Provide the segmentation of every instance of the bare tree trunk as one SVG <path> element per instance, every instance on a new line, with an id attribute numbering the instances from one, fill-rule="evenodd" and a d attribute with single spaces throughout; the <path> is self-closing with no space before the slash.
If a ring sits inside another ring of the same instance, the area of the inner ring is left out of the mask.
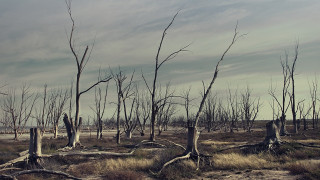
<path id="1" fill-rule="evenodd" d="M 89 91 L 96 86 L 103 82 L 108 82 L 111 78 L 112 77 L 107 77 L 101 80 L 100 77 L 97 82 L 92 85 L 87 89 L 82 91 L 80 91 L 80 83 L 81 75 L 90 59 L 90 56 L 92 51 L 93 45 L 89 51 L 89 46 L 87 46 L 82 54 L 79 54 L 79 51 L 75 50 L 74 40 L 73 38 L 75 27 L 75 22 L 72 16 L 71 5 L 71 0 L 66 0 L 66 3 L 69 16 L 72 23 L 70 34 L 68 38 L 69 42 L 69 46 L 75 60 L 77 69 L 76 81 L 76 85 L 75 90 L 76 90 L 75 99 L 76 107 L 74 121 L 70 121 L 71 126 L 72 130 L 72 134 L 71 143 L 69 142 L 72 146 L 78 143 L 79 143 L 80 130 L 81 126 L 81 117 L 79 117 L 80 111 L 80 99 L 81 95 Z"/>
<path id="2" fill-rule="evenodd" d="M 154 142 L 155 140 L 155 127 L 156 117 L 156 113 L 152 113 L 151 116 L 151 128 L 150 126 L 151 130 L 150 139 L 149 140 Z"/>
<path id="3" fill-rule="evenodd" d="M 70 147 L 72 146 L 72 139 L 71 141 L 72 137 L 72 127 L 70 122 L 73 120 L 70 119 L 69 121 L 67 114 L 64 114 L 64 118 L 63 119 L 66 129 L 68 138 L 68 142 L 67 146 L 71 146 Z"/>
<path id="4" fill-rule="evenodd" d="M 305 118 L 303 119 L 304 125 L 304 130 L 307 130 L 307 123 Z"/>
<path id="5" fill-rule="evenodd" d="M 15 127 L 14 132 L 14 140 L 18 141 L 19 140 L 18 131 Z"/>
<path id="6" fill-rule="evenodd" d="M 284 136 L 288 134 L 286 128 L 286 117 L 287 116 L 283 115 L 280 117 L 281 125 L 280 132 L 280 136 Z"/>
<path id="7" fill-rule="evenodd" d="M 54 138 L 57 138 L 58 136 L 58 125 L 56 123 L 54 126 Z"/>
<path id="8" fill-rule="evenodd" d="M 190 152 L 194 155 L 199 156 L 199 152 L 197 146 L 198 140 L 200 133 L 195 126 L 195 124 L 190 121 L 188 123 L 188 135 L 186 136 L 188 136 L 187 140 L 188 138 L 187 147 L 185 153 L 186 154 Z"/>
<path id="9" fill-rule="evenodd" d="M 97 139 L 102 139 L 102 130 L 103 132 L 102 124 L 99 124 L 102 122 L 99 122 L 97 129 Z M 99 121 L 100 121 L 100 120 L 99 119 Z"/>
<path id="10" fill-rule="evenodd" d="M 117 144 L 120 144 L 120 110 L 121 102 L 120 97 L 118 97 L 118 101 L 117 114 L 117 133 L 116 138 Z"/>
<path id="11" fill-rule="evenodd" d="M 80 138 L 79 140 L 80 134 L 80 130 L 76 130 L 78 131 L 73 131 L 72 134 L 70 141 L 71 147 L 75 147 L 76 145 L 80 143 Z"/>
<path id="12" fill-rule="evenodd" d="M 78 120 L 79 124 L 76 126 L 79 128 L 74 128 L 72 131 L 71 141 L 70 145 L 71 143 L 72 147 L 74 147 L 78 144 L 80 144 L 80 140 L 79 137 L 80 139 L 81 128 L 80 128 L 82 124 L 82 119 L 83 118 L 79 117 L 79 122 Z"/>
<path id="13" fill-rule="evenodd" d="M 132 138 L 132 133 L 129 129 L 126 133 L 126 137 L 130 139 Z"/>
<path id="14" fill-rule="evenodd" d="M 41 130 L 38 128 L 31 128 L 30 131 L 30 135 L 29 152 L 29 159 L 30 159 L 32 163 L 37 162 L 40 156 L 41 158 L 42 154 L 41 149 L 42 141 Z"/>

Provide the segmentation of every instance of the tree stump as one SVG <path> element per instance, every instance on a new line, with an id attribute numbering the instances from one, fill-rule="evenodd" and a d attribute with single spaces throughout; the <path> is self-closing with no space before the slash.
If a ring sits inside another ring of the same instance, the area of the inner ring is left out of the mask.
<path id="1" fill-rule="evenodd" d="M 38 128 L 30 128 L 30 135 L 29 152 L 29 158 L 32 163 L 38 163 L 39 159 L 42 155 L 41 149 L 42 141 L 41 130 Z"/>
<path id="2" fill-rule="evenodd" d="M 267 149 L 272 149 L 275 145 L 279 145 L 281 142 L 279 131 L 279 129 L 275 122 L 276 121 L 271 121 L 266 124 L 266 128 L 267 134 L 265 140 L 263 142 Z"/>

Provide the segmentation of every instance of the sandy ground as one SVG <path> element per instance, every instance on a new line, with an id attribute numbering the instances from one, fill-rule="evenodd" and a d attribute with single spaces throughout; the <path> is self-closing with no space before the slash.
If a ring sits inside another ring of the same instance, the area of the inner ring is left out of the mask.
<path id="1" fill-rule="evenodd" d="M 228 180 L 249 179 L 254 180 L 258 179 L 271 180 L 290 180 L 301 179 L 301 176 L 297 175 L 293 175 L 288 172 L 290 171 L 278 170 L 248 170 L 238 171 L 218 170 L 216 171 L 212 171 L 203 173 L 202 176 L 197 177 L 192 180 L 204 180 L 215 179 Z M 0 134 L 0 140 L 4 140 L 13 141 L 14 135 L 15 134 Z M 81 136 L 85 136 L 89 137 L 90 136 L 95 137 L 97 133 L 93 130 L 94 131 L 85 131 L 81 132 Z M 103 134 L 106 136 L 113 136 L 116 134 L 116 130 L 104 130 Z M 19 138 L 21 140 L 28 140 L 29 138 L 29 133 L 24 133 L 26 134 L 22 134 Z M 45 133 L 44 137 L 53 137 L 53 133 Z M 86 177 L 89 179 L 93 179 L 97 180 L 103 178 L 97 177 Z M 153 178 L 144 175 L 143 179 L 152 180 Z M 67 137 L 66 133 L 60 133 L 59 136 L 62 136 Z"/>
<path id="2" fill-rule="evenodd" d="M 194 180 L 207 180 L 212 179 L 229 180 L 233 180 L 246 179 L 255 180 L 259 179 L 268 180 L 294 180 L 299 179 L 302 177 L 299 175 L 292 175 L 288 172 L 290 171 L 278 170 L 246 170 L 242 171 L 214 171 L 203 173 L 204 174 L 200 177 L 193 179 Z"/>

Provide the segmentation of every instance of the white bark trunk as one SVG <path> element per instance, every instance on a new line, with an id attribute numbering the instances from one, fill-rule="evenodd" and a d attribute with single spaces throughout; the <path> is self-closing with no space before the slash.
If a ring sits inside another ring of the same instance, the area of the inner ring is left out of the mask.
<path id="1" fill-rule="evenodd" d="M 72 147 L 75 147 L 79 142 L 80 144 L 79 136 L 80 138 L 80 131 L 79 130 L 77 131 L 72 132 L 71 141 L 70 139 Z"/>
<path id="2" fill-rule="evenodd" d="M 128 130 L 126 133 L 126 137 L 130 139 L 132 138 L 132 132 Z"/>

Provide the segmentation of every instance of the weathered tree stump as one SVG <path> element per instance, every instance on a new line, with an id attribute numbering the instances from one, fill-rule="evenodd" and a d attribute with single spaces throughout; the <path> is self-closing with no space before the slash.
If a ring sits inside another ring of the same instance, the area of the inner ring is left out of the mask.
<path id="1" fill-rule="evenodd" d="M 37 163 L 39 162 L 39 158 L 41 158 L 42 154 L 41 148 L 42 142 L 41 130 L 38 128 L 30 128 L 30 135 L 29 152 L 29 159 L 31 163 Z"/>
<path id="2" fill-rule="evenodd" d="M 279 145 L 281 142 L 279 131 L 279 130 L 278 126 L 277 126 L 275 121 L 271 121 L 266 124 L 266 128 L 267 134 L 265 140 L 263 142 L 267 149 L 272 149 L 275 145 Z"/>

